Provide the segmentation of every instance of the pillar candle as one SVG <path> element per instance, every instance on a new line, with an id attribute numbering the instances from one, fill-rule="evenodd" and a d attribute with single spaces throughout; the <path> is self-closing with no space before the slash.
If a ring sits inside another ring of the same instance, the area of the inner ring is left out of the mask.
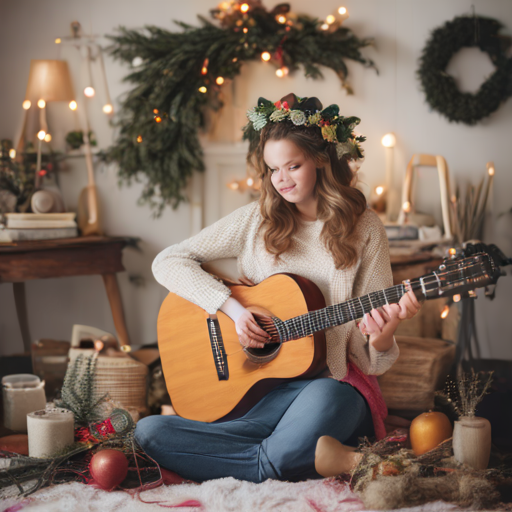
<path id="1" fill-rule="evenodd" d="M 16 374 L 2 377 L 4 426 L 11 430 L 22 432 L 27 432 L 27 414 L 45 407 L 46 401 L 44 386 L 44 381 L 35 375 L 27 374 Z"/>
<path id="2" fill-rule="evenodd" d="M 32 412 L 27 415 L 29 454 L 30 457 L 44 458 L 49 458 L 54 456 L 61 452 L 68 446 L 72 445 L 74 441 L 74 416 L 72 412 L 66 409 L 56 408 Z"/>

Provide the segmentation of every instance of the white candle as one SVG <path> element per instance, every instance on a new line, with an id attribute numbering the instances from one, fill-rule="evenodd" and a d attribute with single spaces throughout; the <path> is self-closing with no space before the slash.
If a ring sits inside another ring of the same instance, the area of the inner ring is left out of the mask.
<path id="1" fill-rule="evenodd" d="M 45 407 L 46 401 L 44 386 L 44 381 L 35 375 L 29 374 L 16 374 L 2 377 L 4 422 L 5 427 L 11 430 L 23 432 L 27 432 L 27 414 Z"/>
<path id="2" fill-rule="evenodd" d="M 27 415 L 29 454 L 30 457 L 46 458 L 52 457 L 63 451 L 66 447 L 72 445 L 74 441 L 74 416 L 72 412 L 66 409 L 55 408 L 36 411 Z"/>

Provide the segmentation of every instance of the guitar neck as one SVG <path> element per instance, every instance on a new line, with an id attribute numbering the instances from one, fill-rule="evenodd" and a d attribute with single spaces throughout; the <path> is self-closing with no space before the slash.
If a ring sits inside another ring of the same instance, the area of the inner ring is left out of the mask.
<path id="1" fill-rule="evenodd" d="M 278 332 L 279 336 L 281 342 L 289 341 L 305 337 L 327 328 L 344 324 L 361 318 L 375 308 L 381 307 L 387 304 L 393 304 L 398 303 L 401 298 L 406 292 L 404 284 L 400 284 L 356 298 L 318 310 L 312 311 L 303 315 L 284 321 L 274 317 L 273 320 Z"/>

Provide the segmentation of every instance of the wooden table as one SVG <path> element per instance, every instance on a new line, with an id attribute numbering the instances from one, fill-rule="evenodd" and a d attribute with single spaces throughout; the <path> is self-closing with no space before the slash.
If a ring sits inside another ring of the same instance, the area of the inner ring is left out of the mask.
<path id="1" fill-rule="evenodd" d="M 47 240 L 21 241 L 6 245 L 0 245 L 0 283 L 13 283 L 14 298 L 25 351 L 29 352 L 32 340 L 29 331 L 24 282 L 28 280 L 61 277 L 88 275 L 102 275 L 120 345 L 130 346 L 116 273 L 125 270 L 122 264 L 122 250 L 132 240 L 128 238 L 93 236 L 63 239 Z"/>

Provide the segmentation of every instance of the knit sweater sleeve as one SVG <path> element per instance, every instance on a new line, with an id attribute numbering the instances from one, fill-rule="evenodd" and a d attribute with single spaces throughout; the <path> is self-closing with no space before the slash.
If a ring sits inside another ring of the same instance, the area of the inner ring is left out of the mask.
<path id="1" fill-rule="evenodd" d="M 227 216 L 203 230 L 198 234 L 180 243 L 170 246 L 158 254 L 153 263 L 152 270 L 156 280 L 170 291 L 206 310 L 209 314 L 213 314 L 218 310 L 231 294 L 230 289 L 201 268 L 201 263 L 218 259 L 238 257 L 241 253 L 251 230 L 257 227 L 259 216 L 259 211 L 255 202 L 236 210 Z"/>
<path id="2" fill-rule="evenodd" d="M 393 283 L 389 253 L 389 246 L 387 236 L 383 225 L 375 212 L 367 210 L 361 219 L 363 238 L 362 260 L 354 281 L 353 292 L 353 297 L 357 297 L 390 287 Z M 395 340 L 390 349 L 384 352 L 379 352 L 369 344 L 361 333 L 358 327 L 354 324 L 350 335 L 349 356 L 366 375 L 380 375 L 386 372 L 395 362 L 399 354 L 399 350 Z"/>

